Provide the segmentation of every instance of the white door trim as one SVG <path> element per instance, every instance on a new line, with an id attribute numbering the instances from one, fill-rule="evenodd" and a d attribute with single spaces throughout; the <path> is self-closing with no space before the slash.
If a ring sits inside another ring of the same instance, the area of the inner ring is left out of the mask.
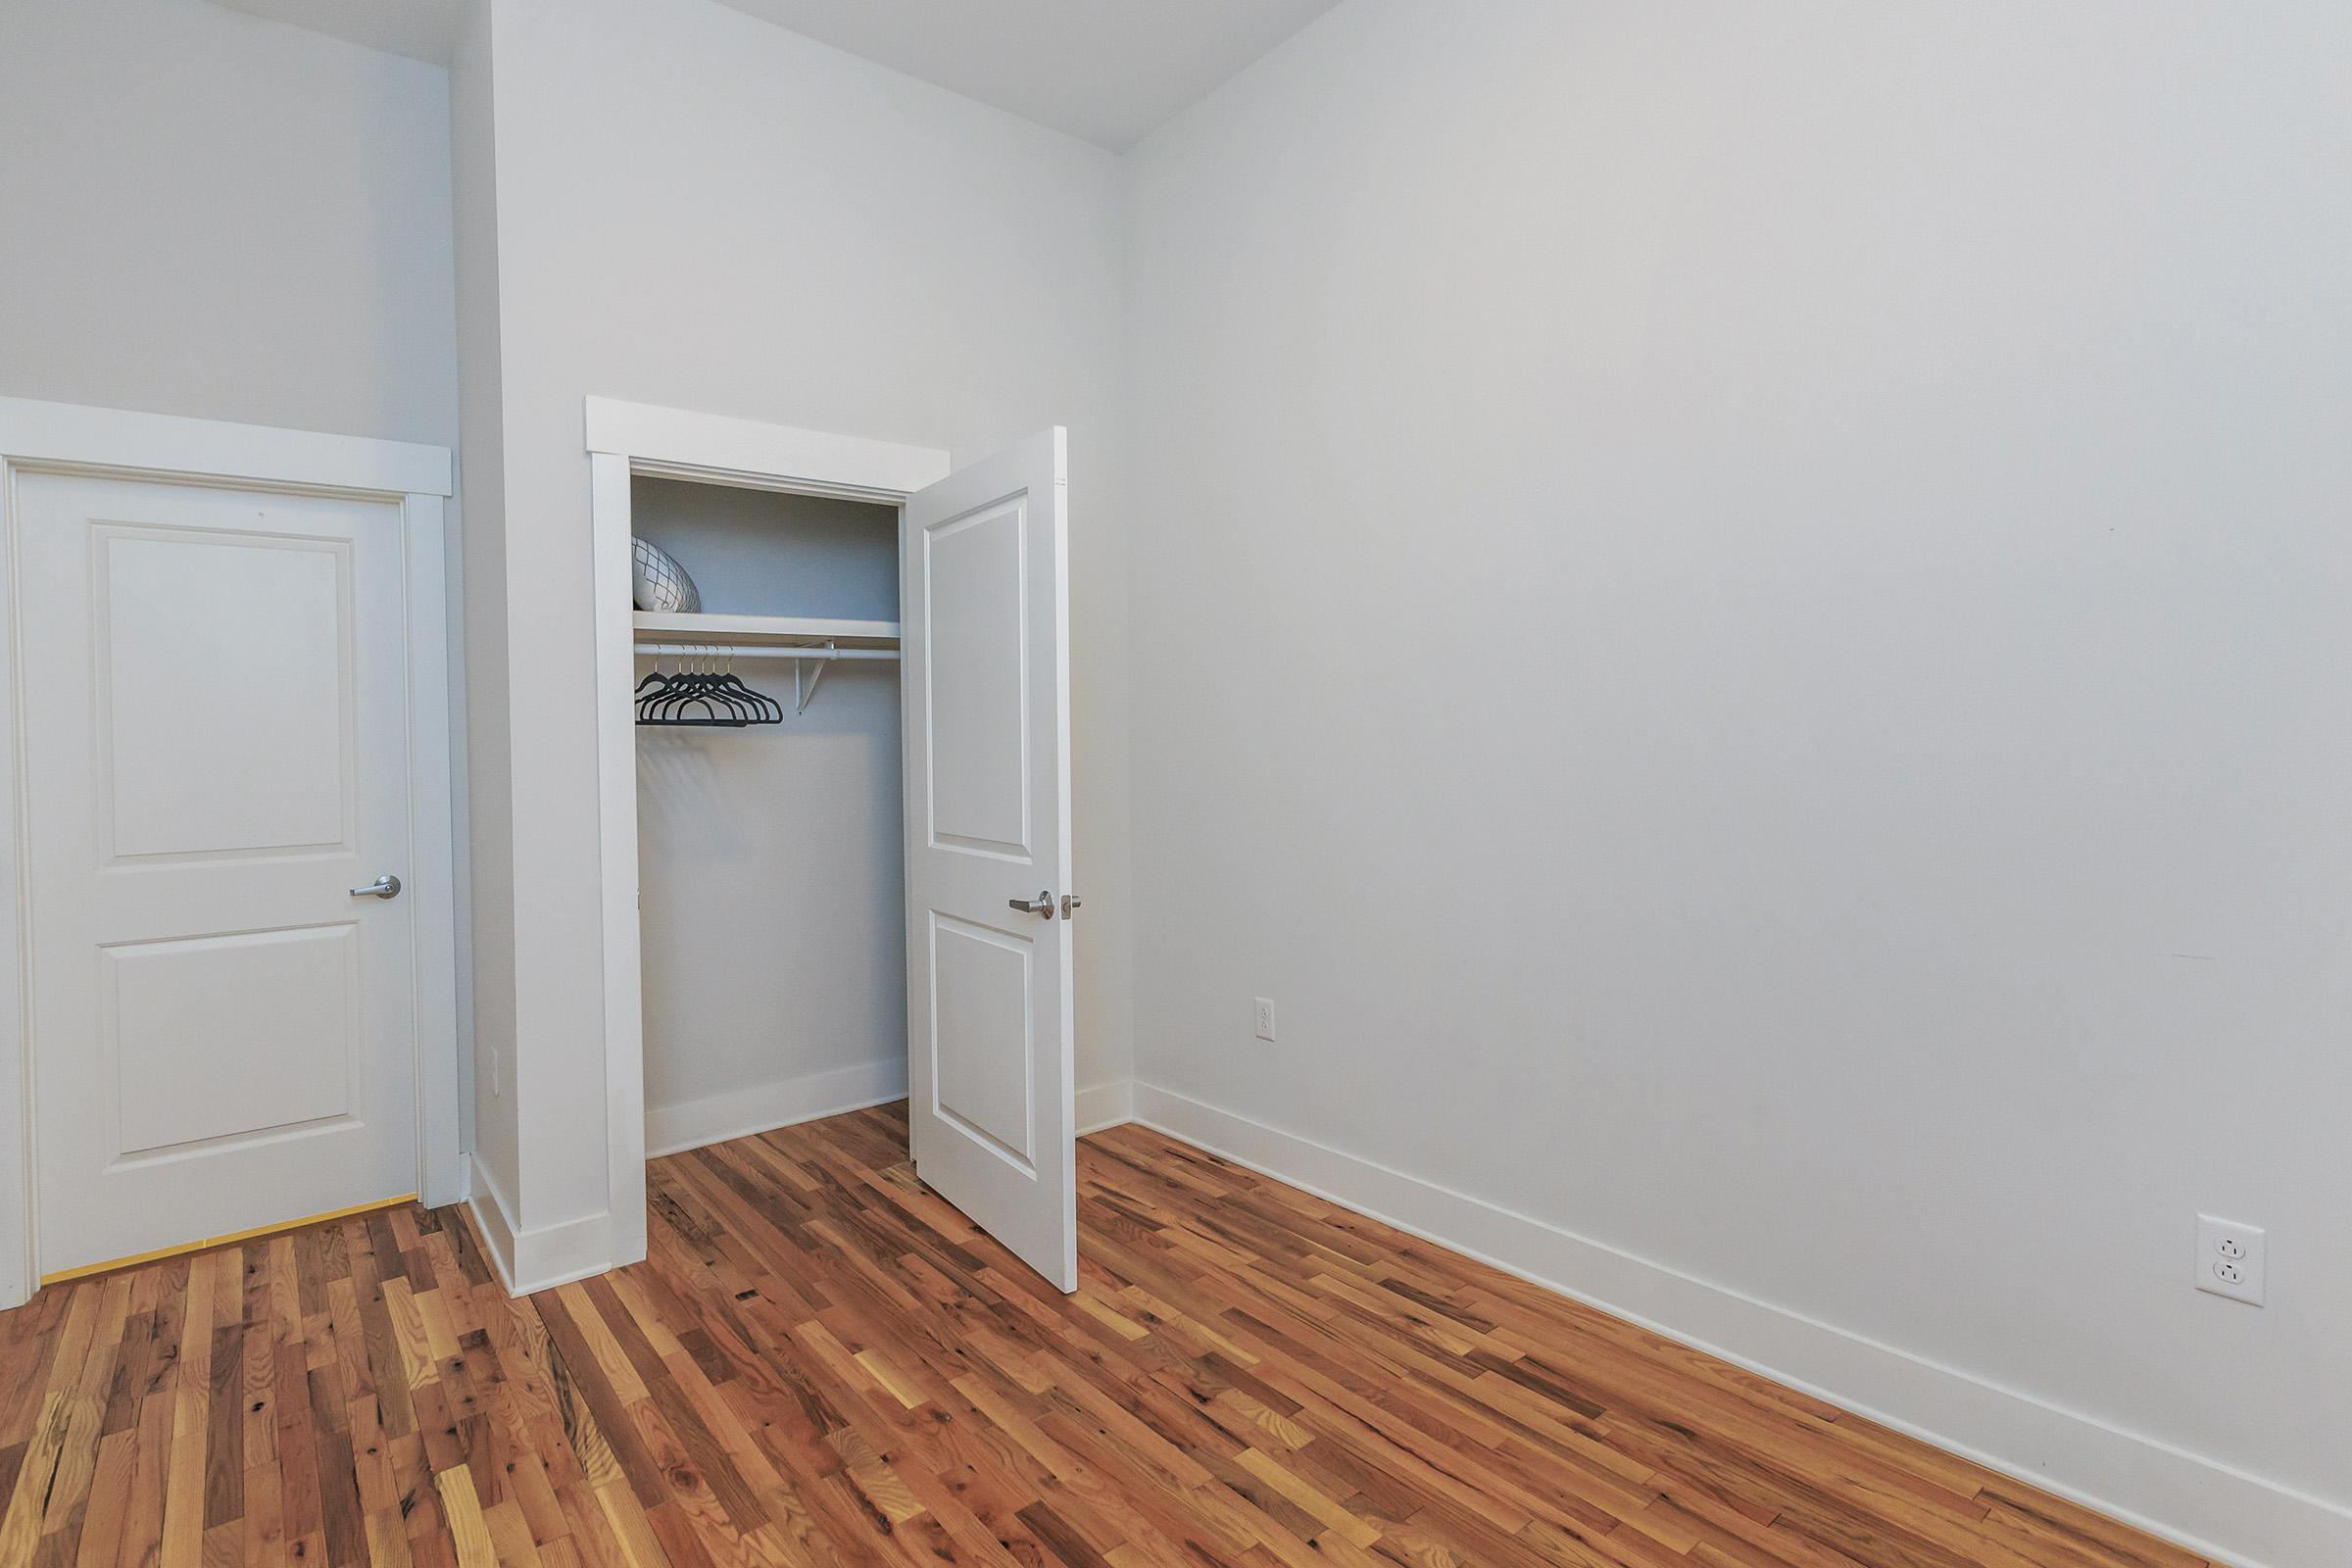
<path id="1" fill-rule="evenodd" d="M 444 509 L 451 487 L 451 454 L 438 447 L 0 397 L 0 1308 L 28 1300 L 38 1280 L 33 1137 L 34 1089 L 27 1036 L 25 845 L 17 691 L 23 661 L 15 610 L 17 474 L 27 469 L 62 469 L 115 477 L 209 482 L 380 499 L 400 504 L 405 534 L 410 769 L 420 1138 L 419 1195 L 430 1205 L 456 1201 L 465 1195 L 458 1048 Z"/>
<path id="2" fill-rule="evenodd" d="M 951 471 L 945 451 L 589 396 L 584 401 L 584 435 L 591 466 L 591 520 L 594 571 L 604 1013 L 607 1077 L 610 1203 L 607 1220 L 612 1268 L 644 1259 L 646 1153 L 640 953 L 630 476 L 636 474 L 895 505 Z M 517 1241 L 516 1256 L 500 1260 L 513 1287 L 525 1293 L 560 1281 L 555 1273 L 544 1279 Z M 549 1258 L 546 1268 L 577 1275 L 577 1260 Z"/>
<path id="3" fill-rule="evenodd" d="M 585 445 L 589 453 L 626 458 L 633 472 L 804 494 L 835 494 L 891 505 L 946 475 L 949 455 L 933 449 L 589 396 L 584 401 Z"/>

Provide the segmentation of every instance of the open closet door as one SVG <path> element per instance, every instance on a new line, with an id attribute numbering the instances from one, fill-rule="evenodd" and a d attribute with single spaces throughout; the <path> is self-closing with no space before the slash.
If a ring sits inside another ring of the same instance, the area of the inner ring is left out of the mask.
<path id="1" fill-rule="evenodd" d="M 910 496 L 902 514 L 902 667 L 908 929 L 909 1125 L 917 1173 L 932 1188 L 1065 1293 L 1077 1288 L 1070 914 L 1070 734 L 1064 430 L 1056 426 Z"/>

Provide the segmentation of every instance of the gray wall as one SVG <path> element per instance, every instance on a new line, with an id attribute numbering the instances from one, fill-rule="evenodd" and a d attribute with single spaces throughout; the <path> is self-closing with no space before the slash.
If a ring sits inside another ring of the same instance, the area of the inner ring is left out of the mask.
<path id="1" fill-rule="evenodd" d="M 1129 195 L 1140 1077 L 2084 1418 L 2338 1503 L 2352 1502 L 2352 446 L 2350 9 L 2338 4 L 1621 5 L 1351 0 L 1139 148 Z M 2191 1289 L 2199 1209 L 2270 1226 L 2272 1301 L 2259 1311 Z M 2004 1457 L 2082 1482 L 2082 1449 L 2020 1441 Z M 2251 1551 L 2289 1507 L 2206 1521 Z M 2188 1521 L 2144 1466 L 2114 1499 Z M 1281 1044 L 1252 1040 L 1251 997 L 1280 1003 Z"/>

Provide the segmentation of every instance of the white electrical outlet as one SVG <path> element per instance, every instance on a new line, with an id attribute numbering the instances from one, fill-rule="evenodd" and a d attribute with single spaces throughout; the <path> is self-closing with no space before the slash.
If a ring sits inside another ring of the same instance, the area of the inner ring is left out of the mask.
<path id="1" fill-rule="evenodd" d="M 2262 1228 L 2200 1214 L 2197 1225 L 2196 1287 L 2201 1290 L 2260 1306 L 2265 1303 L 2266 1268 L 2266 1233 Z"/>
<path id="2" fill-rule="evenodd" d="M 1257 1039 L 1271 1043 L 1276 1037 L 1275 1004 L 1267 998 L 1256 998 L 1254 1004 L 1255 1034 Z"/>

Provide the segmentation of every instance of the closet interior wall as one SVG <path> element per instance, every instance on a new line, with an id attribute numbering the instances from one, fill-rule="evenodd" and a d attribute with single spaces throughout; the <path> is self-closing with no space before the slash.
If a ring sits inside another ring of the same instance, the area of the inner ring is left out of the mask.
<path id="1" fill-rule="evenodd" d="M 906 991 L 899 678 L 895 662 L 844 662 L 829 668 L 806 711 L 796 712 L 790 661 L 738 660 L 735 674 L 784 705 L 784 723 L 744 729 L 639 728 L 637 735 L 647 1148 L 655 1153 L 903 1094 L 906 1076 Z M 896 510 L 847 501 L 641 477 L 632 480 L 633 531 L 676 557 L 694 578 L 706 612 L 896 620 L 898 608 Z M 639 655 L 641 677 L 655 662 Z"/>

